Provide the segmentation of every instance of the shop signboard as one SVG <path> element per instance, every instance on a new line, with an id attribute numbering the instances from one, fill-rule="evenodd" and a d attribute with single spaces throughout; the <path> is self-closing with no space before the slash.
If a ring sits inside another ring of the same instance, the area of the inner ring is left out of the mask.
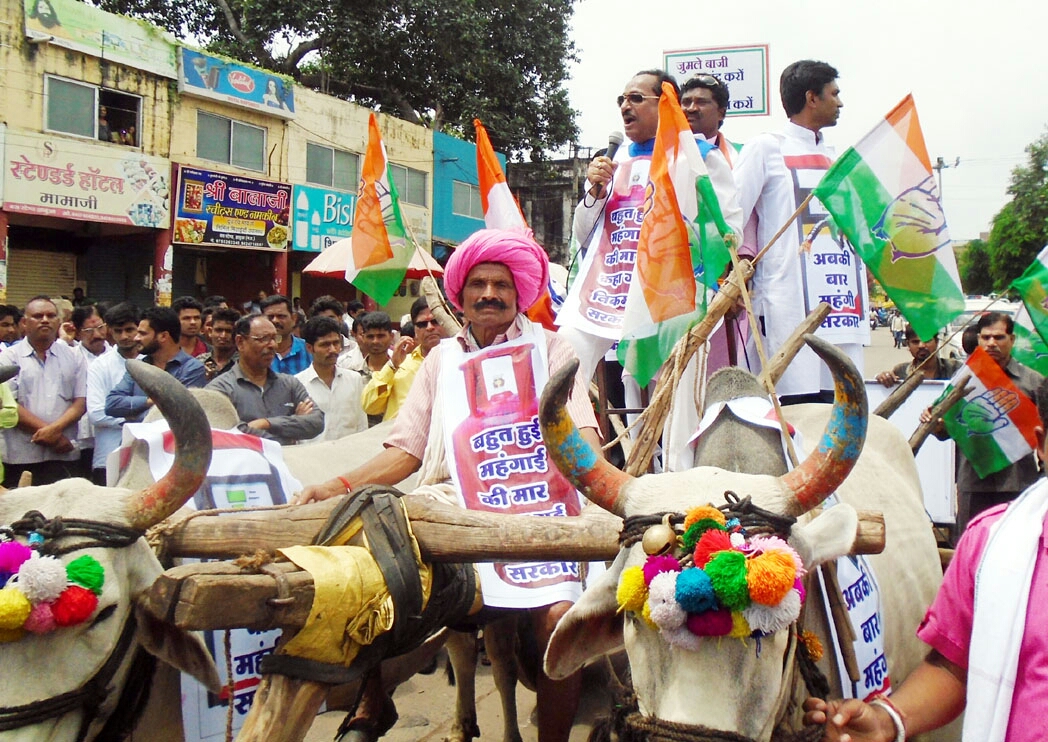
<path id="1" fill-rule="evenodd" d="M 162 29 L 145 22 L 107 12 L 79 0 L 24 0 L 25 30 L 27 38 L 45 40 L 49 43 L 171 79 L 177 79 L 176 46 L 175 39 Z"/>
<path id="2" fill-rule="evenodd" d="M 184 245 L 218 246 L 273 251 L 285 251 L 290 241 L 289 219 L 292 187 L 288 184 L 199 169 L 179 165 L 173 231 L 173 243 Z"/>
<path id="3" fill-rule="evenodd" d="M 697 74 L 711 75 L 727 85 L 730 98 L 726 116 L 742 116 L 769 115 L 768 44 L 727 47 L 711 47 L 668 51 L 664 52 L 664 70 L 682 84 L 689 78 Z"/>
<path id="4" fill-rule="evenodd" d="M 170 221 L 170 165 L 166 159 L 149 156 L 137 151 L 81 140 L 31 132 L 8 130 L 4 150 L 3 205 L 4 211 L 86 221 L 122 224 L 154 228 L 166 228 Z"/>
<path id="5" fill-rule="evenodd" d="M 294 187 L 294 221 L 292 239 L 292 250 L 297 251 L 319 253 L 335 242 L 349 236 L 352 231 L 356 200 L 356 193 L 321 187 L 298 185 Z"/>
<path id="6" fill-rule="evenodd" d="M 290 80 L 266 71 L 253 68 L 224 58 L 187 48 L 182 46 L 179 50 L 179 91 L 184 94 L 202 97 L 287 119 L 294 118 L 294 86 Z"/>

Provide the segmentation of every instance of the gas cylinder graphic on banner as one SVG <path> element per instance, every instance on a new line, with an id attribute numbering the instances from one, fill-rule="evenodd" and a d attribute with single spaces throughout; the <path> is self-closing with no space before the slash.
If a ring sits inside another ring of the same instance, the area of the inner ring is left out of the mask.
<path id="1" fill-rule="evenodd" d="M 472 510 L 512 514 L 555 515 L 578 515 L 580 511 L 579 497 L 570 484 L 549 462 L 538 424 L 538 401 L 532 358 L 534 346 L 529 343 L 494 347 L 471 356 L 461 365 L 470 414 L 454 430 L 456 469 L 466 506 Z M 506 573 L 513 565 L 495 564 L 495 569 L 501 579 L 521 587 L 535 587 L 578 577 L 561 573 L 557 579 L 547 579 L 545 573 L 524 581 L 507 579 Z"/>
<path id="2" fill-rule="evenodd" d="M 308 250 L 310 246 L 310 208 L 309 199 L 305 191 L 300 189 L 295 204 L 295 217 L 293 231 L 293 239 L 294 245 L 297 250 Z"/>

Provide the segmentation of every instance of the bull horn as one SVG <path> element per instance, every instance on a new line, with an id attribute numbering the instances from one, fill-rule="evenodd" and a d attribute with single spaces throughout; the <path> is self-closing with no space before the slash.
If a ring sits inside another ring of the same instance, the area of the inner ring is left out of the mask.
<path id="1" fill-rule="evenodd" d="M 126 367 L 132 377 L 156 403 L 168 422 L 175 439 L 175 458 L 171 468 L 158 482 L 128 496 L 125 508 L 131 527 L 144 531 L 177 511 L 194 493 L 203 481 L 211 460 L 212 451 L 210 425 L 201 407 L 186 388 L 169 373 L 141 361 L 128 360 Z"/>
<path id="2" fill-rule="evenodd" d="M 787 499 L 787 514 L 798 515 L 807 512 L 818 505 L 838 487 L 850 473 L 864 445 L 868 423 L 868 404 L 863 381 L 854 365 L 846 355 L 834 345 L 811 334 L 806 334 L 803 340 L 829 367 L 835 380 L 834 403 L 827 426 L 815 449 L 801 465 L 781 477 Z"/>
<path id="3" fill-rule="evenodd" d="M 9 380 L 18 374 L 20 370 L 19 365 L 4 365 L 0 367 L 0 383 L 3 383 Z"/>
<path id="4" fill-rule="evenodd" d="M 550 459 L 576 489 L 592 502 L 616 515 L 624 516 L 626 499 L 622 487 L 633 478 L 610 464 L 585 440 L 567 412 L 565 406 L 579 366 L 579 361 L 574 359 L 553 375 L 543 391 L 540 402 L 539 415 L 542 434 Z"/>

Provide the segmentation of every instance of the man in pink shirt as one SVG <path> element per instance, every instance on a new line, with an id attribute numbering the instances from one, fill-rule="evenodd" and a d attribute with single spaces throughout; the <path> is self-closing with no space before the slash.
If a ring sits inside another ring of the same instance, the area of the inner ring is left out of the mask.
<path id="1" fill-rule="evenodd" d="M 826 702 L 818 698 L 806 702 L 806 723 L 827 723 L 826 739 L 858 742 L 899 740 L 944 726 L 966 710 L 963 742 L 1034 742 L 1048 738 L 1048 725 L 1043 714 L 1048 707 L 1048 481 L 1043 476 L 1013 502 L 993 507 L 974 517 L 960 540 L 940 590 L 916 634 L 932 648 L 925 660 L 892 695 L 891 700 L 879 699 L 868 705 L 856 700 Z M 1048 380 L 1039 386 L 1036 396 L 1042 425 L 1048 424 Z M 1048 461 L 1048 444 L 1044 427 L 1036 428 L 1039 458 Z"/>
<path id="2" fill-rule="evenodd" d="M 514 231 L 480 230 L 458 246 L 446 268 L 444 278 L 448 296 L 465 314 L 466 325 L 456 336 L 433 349 L 424 359 L 381 454 L 354 470 L 321 484 L 305 488 L 296 501 L 305 503 L 341 495 L 366 484 L 394 485 L 421 468 L 417 492 L 455 503 L 459 501 L 449 465 L 442 432 L 445 416 L 443 395 L 439 394 L 443 355 L 453 355 L 455 347 L 445 347 L 444 343 L 457 343 L 467 353 L 513 341 L 527 333 L 545 339 L 548 370 L 551 375 L 575 357 L 570 345 L 560 336 L 532 325 L 522 313 L 537 301 L 548 280 L 548 262 L 543 249 L 529 236 Z M 568 742 L 581 689 L 580 673 L 556 682 L 542 673 L 537 680 L 539 742 Z M 588 398 L 585 381 L 577 376 L 566 408 L 588 442 L 597 447 L 596 421 Z M 558 620 L 571 605 L 562 601 L 529 610 L 536 641 L 542 655 Z"/>

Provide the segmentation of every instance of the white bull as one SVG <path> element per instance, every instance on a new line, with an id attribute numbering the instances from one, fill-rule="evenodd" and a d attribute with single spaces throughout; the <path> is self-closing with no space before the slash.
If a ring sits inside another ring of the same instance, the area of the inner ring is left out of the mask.
<path id="1" fill-rule="evenodd" d="M 16 541 L 26 544 L 31 526 L 26 514 L 39 513 L 36 523 L 44 538 L 38 554 L 54 553 L 64 564 L 88 554 L 104 569 L 104 582 L 97 597 L 98 604 L 86 621 L 44 633 L 6 630 L 0 652 L 0 739 L 58 742 L 90 740 L 99 736 L 108 722 L 117 723 L 114 711 L 129 712 L 137 705 L 134 696 L 147 705 L 138 732 L 143 740 L 181 739 L 181 723 L 175 695 L 158 692 L 151 674 L 128 676 L 140 648 L 192 675 L 217 692 L 220 680 L 200 640 L 155 620 L 136 608 L 133 600 L 159 577 L 163 569 L 140 534 L 179 508 L 198 487 L 210 462 L 211 446 L 204 415 L 182 386 L 166 373 L 136 361 L 128 361 L 128 370 L 167 414 L 177 441 L 175 466 L 161 481 L 137 491 L 98 487 L 83 479 L 65 480 L 53 485 L 20 489 L 0 494 L 0 525 L 22 524 L 14 529 Z M 4 589 L 39 596 L 25 579 L 14 579 Z M 126 733 L 135 720 L 120 719 Z M 110 725 L 104 737 L 119 738 Z"/>
<path id="2" fill-rule="evenodd" d="M 786 407 L 786 416 L 815 450 L 798 468 L 783 476 L 743 473 L 703 465 L 685 472 L 648 475 L 635 479 L 609 467 L 588 449 L 564 412 L 563 404 L 573 369 L 562 370 L 547 387 L 541 410 L 544 437 L 555 463 L 591 500 L 623 518 L 667 511 L 682 513 L 698 505 L 724 503 L 726 490 L 751 497 L 755 505 L 775 513 L 800 517 L 789 538 L 808 569 L 849 552 L 856 534 L 856 507 L 884 512 L 887 542 L 883 553 L 869 558 L 882 592 L 886 653 L 893 684 L 898 684 L 922 659 L 926 650 L 913 635 L 942 578 L 930 523 L 924 511 L 916 468 L 906 441 L 884 420 L 868 417 L 861 378 L 847 359 L 832 346 L 809 336 L 808 342 L 833 370 L 836 378 L 836 404 Z M 620 612 L 615 593 L 624 569 L 646 561 L 640 543 L 620 552 L 612 568 L 564 617 L 552 638 L 545 660 L 548 674 L 562 677 L 598 656 L 626 645 L 640 716 L 669 722 L 740 734 L 750 739 L 769 740 L 776 729 L 795 730 L 801 727 L 799 704 L 806 694 L 789 659 L 797 628 L 792 627 L 755 641 L 705 637 L 687 651 L 672 646 L 635 614 Z M 826 616 L 811 579 L 803 622 L 829 647 Z M 832 695 L 841 695 L 841 680 L 831 659 L 819 663 L 830 680 Z M 835 489 L 843 503 L 814 517 L 807 514 Z M 748 472 L 765 467 L 758 449 L 746 449 L 738 459 L 752 458 Z"/>

